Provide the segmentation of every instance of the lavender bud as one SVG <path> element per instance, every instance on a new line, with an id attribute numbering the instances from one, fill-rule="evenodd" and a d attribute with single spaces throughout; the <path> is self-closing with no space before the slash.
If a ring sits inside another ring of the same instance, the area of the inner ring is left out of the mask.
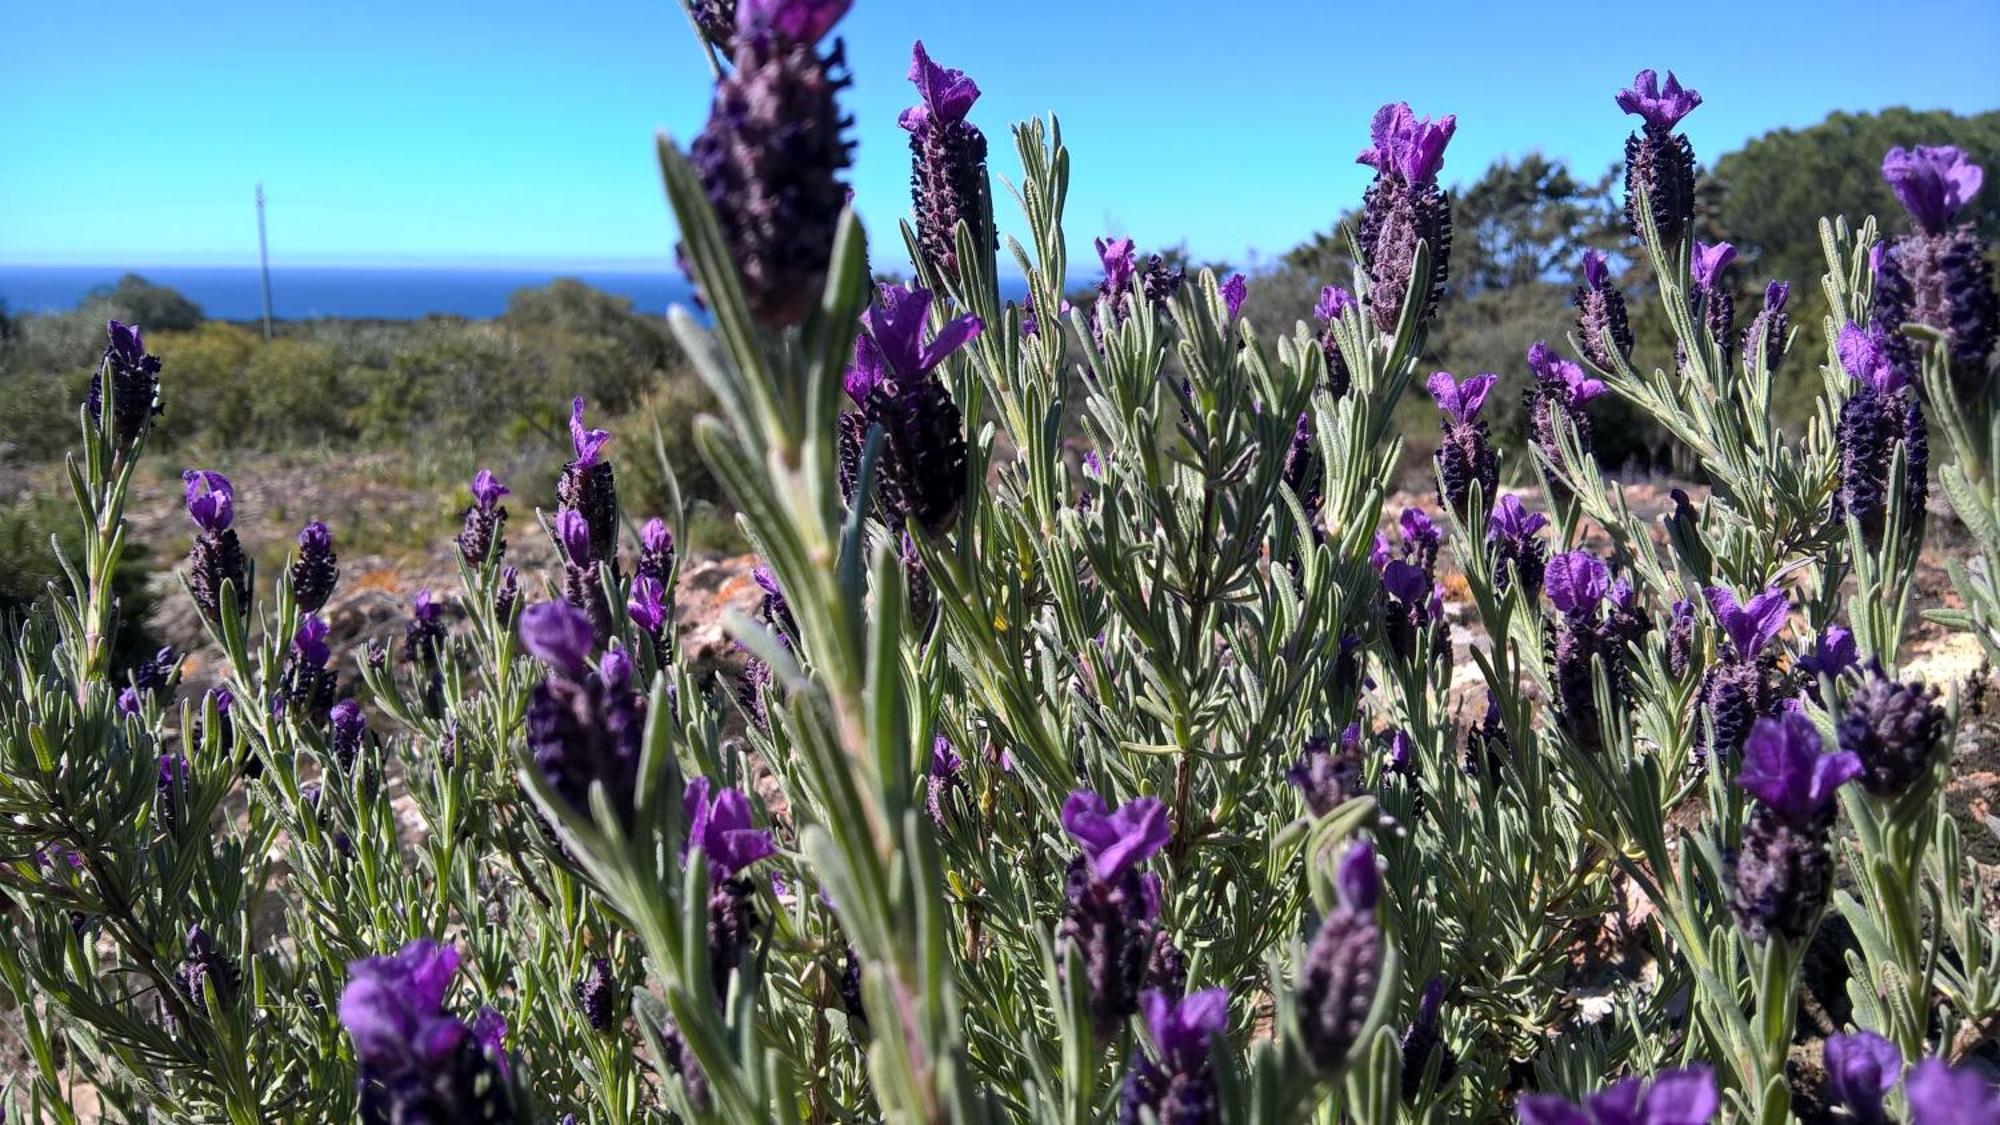
<path id="1" fill-rule="evenodd" d="M 1635 236 L 1645 237 L 1640 200 L 1642 193 L 1649 204 L 1661 241 L 1671 246 L 1692 223 L 1695 198 L 1695 160 L 1686 136 L 1672 132 L 1681 120 L 1702 103 L 1699 93 L 1691 89 L 1683 89 L 1670 71 L 1663 89 L 1652 69 L 1637 73 L 1632 87 L 1618 92 L 1616 102 L 1625 113 L 1643 118 L 1642 130 L 1629 136 L 1626 145 L 1626 212 Z"/>
<path id="2" fill-rule="evenodd" d="M 215 947 L 212 938 L 197 925 L 188 931 L 186 954 L 174 973 L 174 978 L 186 999 L 199 1011 L 205 1010 L 206 987 L 213 984 L 219 1007 L 226 1009 L 233 1006 L 240 987 L 240 975 L 233 961 Z"/>
<path id="3" fill-rule="evenodd" d="M 186 578 L 193 597 L 204 618 L 211 623 L 220 622 L 221 590 L 225 582 L 232 585 L 240 600 L 246 593 L 246 566 L 240 543 L 233 529 L 233 487 L 221 473 L 208 470 L 188 470 L 182 473 L 187 511 L 199 531 L 191 547 Z"/>
<path id="4" fill-rule="evenodd" d="M 913 539 L 906 531 L 902 536 L 898 559 L 903 571 L 907 588 L 910 618 L 917 636 L 928 637 L 935 607 L 934 590 Z"/>
<path id="5" fill-rule="evenodd" d="M 1615 366 L 1611 352 L 1606 352 L 1603 337 L 1607 331 L 1618 357 L 1629 357 L 1634 341 L 1628 322 L 1627 308 L 1622 292 L 1611 285 L 1604 255 L 1594 250 L 1585 250 L 1582 262 L 1584 284 L 1576 288 L 1572 299 L 1577 311 L 1577 335 L 1584 355 L 1601 370 L 1613 370 Z"/>
<path id="6" fill-rule="evenodd" d="M 1298 418 L 1292 440 L 1286 451 L 1281 477 L 1285 485 L 1293 490 L 1306 514 L 1315 521 L 1314 532 L 1318 536 L 1317 517 L 1323 502 L 1324 470 L 1310 413 L 1301 413 Z"/>
<path id="7" fill-rule="evenodd" d="M 1526 400 L 1532 442 L 1554 463 L 1560 464 L 1560 447 L 1557 436 L 1557 417 L 1566 418 L 1575 430 L 1578 444 L 1587 455 L 1593 448 L 1593 433 L 1590 419 L 1584 408 L 1587 403 L 1606 392 L 1605 384 L 1600 380 L 1586 377 L 1578 364 L 1560 358 L 1541 340 L 1528 349 L 1526 360 L 1537 381 L 1528 391 Z"/>
<path id="8" fill-rule="evenodd" d="M 1329 284 L 1322 289 L 1314 310 L 1316 319 L 1320 322 L 1318 341 L 1327 369 L 1327 378 L 1323 386 L 1336 401 L 1345 396 L 1351 388 L 1351 372 L 1333 331 L 1333 325 L 1343 317 L 1346 309 L 1357 304 L 1356 298 L 1345 288 Z"/>
<path id="9" fill-rule="evenodd" d="M 474 502 L 463 513 L 461 530 L 455 541 L 459 554 L 468 566 L 477 567 L 489 561 L 503 557 L 506 546 L 504 535 L 508 512 L 498 501 L 511 492 L 489 469 L 481 469 L 476 474 L 471 487 Z"/>
<path id="10" fill-rule="evenodd" d="M 962 221 L 970 225 L 977 239 L 985 210 L 987 139 L 965 117 L 980 94 L 977 85 L 961 71 L 939 67 L 931 60 L 920 41 L 915 44 L 909 76 L 921 95 L 921 103 L 901 113 L 898 124 L 909 132 L 913 161 L 912 188 L 919 248 L 935 269 L 949 277 L 957 272 L 955 227 Z"/>
<path id="11" fill-rule="evenodd" d="M 1683 598 L 1673 604 L 1666 642 L 1668 670 L 1674 679 L 1684 681 L 1693 667 L 1695 635 L 1694 603 Z"/>
<path id="12" fill-rule="evenodd" d="M 844 951 L 838 987 L 841 1002 L 851 1024 L 864 1032 L 868 1023 L 862 991 L 862 975 L 859 957 L 852 946 L 848 946 Z"/>
<path id="13" fill-rule="evenodd" d="M 1794 712 L 1777 719 L 1759 719 L 1747 740 L 1737 783 L 1756 800 L 1731 867 L 1732 887 L 1731 908 L 1740 927 L 1752 941 L 1767 941 L 1774 935 L 1796 942 L 1809 936 L 1830 893 L 1834 863 L 1827 843 L 1837 789 L 1864 769 L 1860 758 L 1847 751 L 1825 754 L 1818 730 L 1805 715 Z"/>
<path id="14" fill-rule="evenodd" d="M 640 576 L 651 578 L 665 587 L 670 583 L 673 575 L 676 557 L 674 537 L 664 521 L 656 517 L 647 521 L 640 532 L 641 550 L 635 573 Z"/>
<path id="15" fill-rule="evenodd" d="M 505 566 L 501 572 L 501 581 L 495 595 L 495 617 L 503 627 L 511 622 L 520 597 L 518 571 L 513 566 Z"/>
<path id="16" fill-rule="evenodd" d="M 828 268 L 835 231 L 850 192 L 837 176 L 850 163 L 851 143 L 842 136 L 849 122 L 837 105 L 836 94 L 849 83 L 839 41 L 823 56 L 815 47 L 845 11 L 848 4 L 801 0 L 777 0 L 742 11 L 733 39 L 734 70 L 718 80 L 708 122 L 690 147 L 689 157 L 740 274 L 750 312 L 765 327 L 775 329 L 800 324 L 817 303 Z"/>
<path id="17" fill-rule="evenodd" d="M 1547 565 L 1546 546 L 1537 533 L 1549 523 L 1542 513 L 1529 511 L 1516 495 L 1504 495 L 1494 505 L 1488 520 L 1486 543 L 1493 559 L 1496 591 L 1506 591 L 1517 580 L 1530 604 L 1540 596 Z"/>
<path id="18" fill-rule="evenodd" d="M 1760 358 L 1767 370 L 1776 368 L 1785 357 L 1789 323 L 1786 307 L 1789 295 L 1789 284 L 1773 280 L 1766 287 L 1761 308 L 1742 336 L 1742 356 L 1745 370 L 1754 370 Z"/>
<path id="19" fill-rule="evenodd" d="M 596 1033 L 609 1033 L 614 1025 L 614 1005 L 616 986 L 609 961 L 601 956 L 590 961 L 583 976 L 576 984 L 576 998 L 587 1025 Z"/>
<path id="20" fill-rule="evenodd" d="M 1315 818 L 1323 817 L 1349 799 L 1362 794 L 1365 763 L 1361 745 L 1361 732 L 1358 724 L 1349 723 L 1337 742 L 1323 735 L 1313 735 L 1306 740 L 1301 758 L 1287 771 L 1287 780 L 1299 789 L 1307 808 Z"/>
<path id="21" fill-rule="evenodd" d="M 278 696 L 273 700 L 274 712 L 283 707 L 295 708 L 305 720 L 315 722 L 323 721 L 333 705 L 336 675 L 325 667 L 332 654 L 326 640 L 328 628 L 325 622 L 310 613 L 303 617 L 281 668 Z"/>
<path id="22" fill-rule="evenodd" d="M 1505 727 L 1496 696 L 1488 690 L 1486 708 L 1480 721 L 1468 730 L 1463 763 L 1463 772 L 1470 777 L 1497 776 L 1512 756 L 1513 748 Z"/>
<path id="23" fill-rule="evenodd" d="M 844 412 L 836 416 L 836 460 L 838 481 L 844 506 L 851 509 L 855 502 L 855 491 L 859 482 L 862 455 L 865 449 L 869 422 L 860 413 Z"/>
<path id="24" fill-rule="evenodd" d="M 578 513 L 587 532 L 588 551 L 580 558 L 566 537 L 564 546 L 572 563 L 583 565 L 600 560 L 615 567 L 616 556 L 618 503 L 612 466 L 600 455 L 611 437 L 607 431 L 585 429 L 583 422 L 585 400 L 580 396 L 572 400 L 570 428 L 575 456 L 565 467 L 557 482 L 558 519 L 564 511 Z"/>
<path id="25" fill-rule="evenodd" d="M 937 735 L 934 740 L 930 766 L 926 776 L 928 810 L 935 826 L 940 830 L 947 828 L 947 816 L 952 792 L 965 788 L 961 775 L 964 761 L 955 751 L 950 740 L 943 735 Z"/>
<path id="26" fill-rule="evenodd" d="M 1135 1049 L 1121 1091 L 1118 1125 L 1137 1125 L 1148 1120 L 1161 1125 L 1221 1125 L 1221 1107 L 1210 1058 L 1212 1042 L 1226 1031 L 1228 1020 L 1228 993 L 1217 987 L 1184 998 L 1154 990 L 1143 997 L 1144 1011 L 1157 1055 L 1151 1058 Z"/>
<path id="27" fill-rule="evenodd" d="M 1436 457 L 1440 503 L 1463 516 L 1467 514 L 1473 484 L 1477 484 L 1486 502 L 1492 504 L 1498 488 L 1498 458 L 1489 441 L 1487 424 L 1478 417 L 1483 404 L 1499 377 L 1494 374 L 1480 374 L 1459 382 L 1449 372 L 1439 371 L 1432 374 L 1426 385 L 1443 415 L 1442 438 Z"/>
<path id="28" fill-rule="evenodd" d="M 394 955 L 373 957 L 349 963 L 349 979 L 339 1002 L 339 1019 L 351 1038 L 359 1070 L 360 1118 L 367 1122 L 473 1121 L 518 1123 L 526 1119 L 514 1102 L 504 1047 L 505 1023 L 492 1009 L 483 1009 L 469 1026 L 442 1009 L 459 958 L 456 949 L 419 938 Z"/>
<path id="29" fill-rule="evenodd" d="M 107 323 L 108 345 L 92 378 L 87 396 L 88 414 L 97 421 L 101 432 L 106 428 L 103 413 L 103 386 L 106 375 L 110 376 L 114 402 L 109 427 L 114 446 L 120 453 L 129 452 L 151 419 L 161 411 L 159 388 L 160 359 L 146 352 L 140 328 L 112 320 Z"/>
<path id="30" fill-rule="evenodd" d="M 1353 877 L 1342 881 L 1342 902 L 1325 916 L 1302 961 L 1298 998 L 1298 1014 L 1306 1053 L 1320 1074 L 1338 1074 L 1365 1027 L 1380 984 L 1383 944 L 1373 898 L 1379 889 L 1374 870 L 1374 849 L 1366 842 L 1354 844 L 1342 861 L 1343 876 L 1352 871 Z"/>
<path id="31" fill-rule="evenodd" d="M 1164 805 L 1154 798 L 1139 798 L 1112 812 L 1098 794 L 1081 790 L 1068 798 L 1061 814 L 1065 829 L 1083 850 L 1071 863 L 1066 878 L 1067 904 L 1057 930 L 1058 948 L 1077 950 L 1082 961 L 1090 1012 L 1100 1033 L 1105 1033 L 1135 1012 L 1151 957 L 1154 923 L 1158 910 L 1157 883 L 1136 868 L 1166 845 L 1169 836 Z"/>
<path id="32" fill-rule="evenodd" d="M 1861 384 L 1841 407 L 1835 439 L 1839 455 L 1839 489 L 1835 497 L 1836 514 L 1857 520 L 1867 541 L 1879 544 L 1885 530 L 1890 502 L 1891 472 L 1896 446 L 1903 445 L 1906 471 L 1900 505 L 1905 533 L 1918 533 L 1928 496 L 1928 434 L 1919 399 L 1905 372 L 1895 365 L 1879 325 L 1866 332 L 1850 322 L 1841 329 L 1836 347 L 1843 369 Z"/>
<path id="33" fill-rule="evenodd" d="M 440 667 L 447 635 L 442 618 L 442 604 L 435 600 L 428 588 L 417 590 L 412 601 L 412 617 L 406 624 L 402 657 L 404 662 L 428 670 Z"/>
<path id="34" fill-rule="evenodd" d="M 646 701 L 631 685 L 631 662 L 615 648 L 593 670 L 588 663 L 594 633 L 587 615 L 563 603 L 544 603 L 524 611 L 520 627 L 522 646 L 550 670 L 532 691 L 526 716 L 527 740 L 537 766 L 555 790 L 581 814 L 590 816 L 589 789 L 600 783 L 621 824 L 631 825 Z"/>
<path id="35" fill-rule="evenodd" d="M 1441 1052 L 1436 1088 L 1447 1086 L 1456 1075 L 1457 1059 L 1449 1045 L 1443 1042 L 1440 1017 L 1445 985 L 1441 979 L 1432 978 L 1424 989 L 1415 1016 L 1401 1038 L 1401 1096 L 1405 1102 L 1413 1104 L 1422 1090 L 1423 1077 L 1433 1051 Z"/>
<path id="36" fill-rule="evenodd" d="M 341 772 L 351 772 L 365 743 L 367 732 L 366 717 L 358 703 L 352 699 L 345 699 L 333 706 L 330 713 L 330 747 Z"/>
<path id="37" fill-rule="evenodd" d="M 333 591 L 338 577 L 337 559 L 330 530 L 325 523 L 316 520 L 307 524 L 297 537 L 298 550 L 290 569 L 290 581 L 294 596 L 301 612 L 316 613 L 323 607 Z"/>
<path id="38" fill-rule="evenodd" d="M 1871 664 L 1863 681 L 1846 700 L 1836 734 L 1840 748 L 1856 755 L 1862 763 L 1861 786 L 1873 796 L 1890 800 L 1903 795 L 1930 767 L 1945 730 L 1946 715 L 1938 701 L 1939 691 L 1920 682 L 1904 683 L 1887 678 L 1878 664 Z"/>
<path id="39" fill-rule="evenodd" d="M 1659 1072 L 1648 1083 L 1636 1076 L 1619 1081 L 1575 1104 L 1560 1095 L 1523 1093 L 1516 1100 L 1516 1113 L 1520 1125 L 1577 1125 L 1584 1122 L 1602 1125 L 1705 1125 L 1714 1117 L 1720 1101 L 1713 1073 L 1707 1066 L 1693 1066 Z"/>

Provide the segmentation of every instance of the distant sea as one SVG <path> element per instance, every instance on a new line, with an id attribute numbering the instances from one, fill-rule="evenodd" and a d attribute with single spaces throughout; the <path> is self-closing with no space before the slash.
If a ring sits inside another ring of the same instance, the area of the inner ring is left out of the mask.
<path id="1" fill-rule="evenodd" d="M 280 320 L 326 318 L 413 319 L 436 313 L 486 319 L 504 313 L 510 295 L 520 288 L 541 287 L 560 277 L 575 277 L 596 288 L 632 299 L 636 311 L 663 314 L 671 304 L 691 304 L 691 286 L 669 266 L 655 272 L 566 270 L 402 268 L 272 268 L 273 315 Z M 62 311 L 75 308 L 94 287 L 112 285 L 126 272 L 137 273 L 156 284 L 173 288 L 200 306 L 209 318 L 247 321 L 262 318 L 258 270 L 253 267 L 168 267 L 138 268 L 0 265 L 0 299 L 12 313 Z"/>

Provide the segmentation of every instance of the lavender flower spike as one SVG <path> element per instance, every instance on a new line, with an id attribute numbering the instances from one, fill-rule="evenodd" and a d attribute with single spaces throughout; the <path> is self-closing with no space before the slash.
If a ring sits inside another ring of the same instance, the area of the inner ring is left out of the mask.
<path id="1" fill-rule="evenodd" d="M 1364 298 L 1380 331 L 1393 332 L 1402 316 L 1405 297 L 1412 289 L 1417 244 L 1426 245 L 1430 260 L 1429 276 L 1413 281 L 1423 317 L 1434 313 L 1448 275 L 1451 234 L 1450 205 L 1436 181 L 1446 146 L 1455 131 L 1455 115 L 1434 120 L 1416 117 L 1406 102 L 1381 106 L 1371 124 L 1371 144 L 1356 159 L 1376 169 L 1376 177 L 1366 194 L 1357 233 L 1370 284 Z"/>
<path id="2" fill-rule="evenodd" d="M 851 162 L 851 143 L 843 136 L 849 123 L 837 104 L 836 94 L 849 83 L 840 42 L 823 55 L 816 46 L 848 8 L 850 0 L 745 0 L 739 6 L 732 70 L 718 81 L 707 123 L 690 147 L 689 157 L 740 274 L 750 313 L 768 329 L 799 325 L 818 301 L 829 263 L 835 229 L 848 202 L 849 188 L 837 178 Z"/>
<path id="3" fill-rule="evenodd" d="M 1546 547 L 1538 537 L 1538 532 L 1548 524 L 1548 518 L 1541 513 L 1530 511 L 1517 495 L 1502 495 L 1494 506 L 1488 521 L 1486 542 L 1494 557 L 1497 583 L 1503 590 L 1510 581 L 1519 580 L 1530 601 L 1538 596 L 1543 585 L 1546 569 Z"/>
<path id="4" fill-rule="evenodd" d="M 325 523 L 314 519 L 297 536 L 298 551 L 290 570 L 290 582 L 299 607 L 303 612 L 314 613 L 323 608 L 338 579 L 337 557 L 331 532 Z"/>
<path id="5" fill-rule="evenodd" d="M 479 469 L 470 485 L 474 501 L 463 513 L 461 530 L 455 541 L 461 558 L 470 566 L 477 567 L 491 559 L 498 559 L 505 551 L 504 528 L 508 513 L 499 501 L 511 491 L 488 469 Z"/>
<path id="6" fill-rule="evenodd" d="M 1863 1125 L 1885 1125 L 1884 1097 L 1902 1076 L 1904 1061 L 1898 1048 L 1887 1039 L 1866 1030 L 1850 1034 L 1830 1036 L 1824 1045 L 1828 1092 Z"/>
<path id="7" fill-rule="evenodd" d="M 1219 1125 L 1221 1118 L 1210 1059 L 1211 1043 L 1226 1031 L 1228 1020 L 1228 990 L 1214 987 L 1180 998 L 1178 994 L 1159 989 L 1145 993 L 1140 1002 L 1157 1055 L 1150 1059 L 1136 1050 L 1121 1093 L 1119 1125 L 1136 1125 L 1146 1119 L 1174 1125 Z"/>
<path id="8" fill-rule="evenodd" d="M 1744 762 L 1736 783 L 1766 807 L 1799 828 L 1829 821 L 1837 788 L 1861 774 L 1863 767 L 1860 757 L 1849 751 L 1825 753 L 1818 729 L 1805 715 L 1793 712 L 1776 719 L 1759 719 L 1745 745 Z"/>
<path id="9" fill-rule="evenodd" d="M 1298 997 L 1299 1020 L 1307 1054 L 1318 1072 L 1330 1075 L 1340 1072 L 1365 1027 L 1381 983 L 1383 940 L 1375 910 L 1380 888 L 1373 846 L 1363 840 L 1351 846 L 1339 863 L 1336 882 L 1342 899 L 1337 907 L 1325 916 L 1301 963 Z"/>
<path id="10" fill-rule="evenodd" d="M 1692 222 L 1694 201 L 1694 156 L 1685 135 L 1673 132 L 1683 118 L 1702 102 L 1699 93 L 1682 87 L 1670 71 L 1663 90 L 1654 71 L 1641 70 L 1630 88 L 1618 92 L 1616 102 L 1625 113 L 1639 116 L 1643 122 L 1642 130 L 1629 136 L 1626 145 L 1626 210 L 1634 235 L 1644 236 L 1640 198 L 1648 199 L 1656 230 L 1664 242 L 1672 245 Z"/>
<path id="11" fill-rule="evenodd" d="M 1744 762 L 1737 783 L 1758 801 L 1742 831 L 1740 847 L 1731 862 L 1730 907 L 1740 929 L 1754 942 L 1779 938 L 1796 943 L 1809 939 L 1831 892 L 1833 869 L 1829 838 L 1836 789 L 1862 772 L 1863 762 L 1851 752 L 1823 753 L 1821 737 L 1812 721 L 1800 712 L 1789 712 L 1777 719 L 1759 718 L 1745 741 Z"/>
<path id="12" fill-rule="evenodd" d="M 191 547 L 186 575 L 191 594 L 206 621 L 220 621 L 222 587 L 228 582 L 241 598 L 246 592 L 246 563 L 238 537 L 233 529 L 233 489 L 222 473 L 209 470 L 188 470 L 183 472 L 186 509 L 199 531 Z"/>
<path id="13" fill-rule="evenodd" d="M 908 517 L 933 536 L 947 533 L 957 517 L 966 492 L 966 445 L 959 408 L 933 370 L 983 329 L 979 318 L 965 315 L 946 322 L 927 343 L 924 339 L 933 294 L 921 287 L 883 286 L 877 303 L 861 315 L 866 334 L 856 339 L 855 361 L 845 376 L 845 389 L 858 405 L 863 422 L 881 426 L 884 436 L 878 493 L 886 517 L 897 525 Z"/>
<path id="14" fill-rule="evenodd" d="M 1492 503 L 1498 486 L 1498 458 L 1489 441 L 1487 424 L 1477 416 L 1499 377 L 1491 373 L 1476 375 L 1460 382 L 1447 372 L 1432 373 L 1426 385 L 1444 416 L 1440 446 L 1436 456 L 1441 503 L 1464 516 L 1475 483 L 1488 503 Z"/>
<path id="15" fill-rule="evenodd" d="M 1952 382 L 1959 399 L 1975 407 L 1992 399 L 1987 361 L 2000 334 L 2000 294 L 1995 291 L 1988 247 L 1977 222 L 1959 221 L 1983 182 L 1983 171 L 1956 148 L 1920 146 L 1913 152 L 1893 148 L 1884 159 L 1883 176 L 1911 213 L 1917 230 L 1874 246 L 1870 261 L 1875 278 L 1875 320 L 1886 333 L 1886 344 L 1897 366 L 1913 369 L 1919 353 L 1933 345 L 1908 339 L 1900 331 L 1906 324 L 1922 324 L 1943 334 L 1952 363 Z"/>
<path id="16" fill-rule="evenodd" d="M 1607 332 L 1618 357 L 1629 356 L 1634 340 L 1629 324 L 1626 304 L 1622 292 L 1612 285 L 1604 255 L 1594 250 L 1586 250 L 1581 258 L 1584 284 L 1576 288 L 1572 299 L 1577 311 L 1577 336 L 1583 352 L 1600 370 L 1614 370 L 1612 352 L 1605 350 L 1603 339 Z"/>
<path id="17" fill-rule="evenodd" d="M 957 271 L 956 226 L 962 221 L 974 229 L 976 238 L 987 194 L 987 138 L 965 119 L 980 92 L 976 84 L 962 72 L 937 66 L 919 40 L 913 47 L 909 77 L 919 91 L 921 102 L 900 114 L 899 125 L 910 133 L 912 156 L 912 191 L 920 250 L 935 268 L 949 276 Z"/>
<path id="18" fill-rule="evenodd" d="M 118 452 L 129 452 L 150 419 L 160 412 L 159 391 L 160 360 L 147 352 L 140 329 L 112 319 L 107 325 L 108 344 L 90 383 L 86 401 L 87 413 L 96 420 L 101 431 L 108 430 Z M 112 419 L 103 418 L 103 387 L 108 375 L 115 400 Z"/>
<path id="19" fill-rule="evenodd" d="M 419 938 L 394 955 L 369 958 L 349 964 L 349 979 L 339 1001 L 339 1018 L 352 1040 L 359 1068 L 360 1114 L 363 1121 L 522 1121 L 507 1078 L 507 1061 L 499 1041 L 505 1026 L 496 1013 L 482 1012 L 471 1027 L 444 1011 L 442 1005 L 459 960 L 456 950 Z"/>
<path id="20" fill-rule="evenodd" d="M 1841 406 L 1836 432 L 1840 487 L 1836 496 L 1837 514 L 1854 517 L 1869 542 L 1878 542 L 1884 533 L 1891 501 L 1891 475 L 1897 446 L 1904 448 L 1905 470 L 1900 498 L 1906 533 L 1918 533 L 1928 494 L 1928 435 L 1919 397 L 1879 325 L 1865 331 L 1851 323 L 1842 328 L 1835 347 L 1843 368 L 1862 385 Z"/>

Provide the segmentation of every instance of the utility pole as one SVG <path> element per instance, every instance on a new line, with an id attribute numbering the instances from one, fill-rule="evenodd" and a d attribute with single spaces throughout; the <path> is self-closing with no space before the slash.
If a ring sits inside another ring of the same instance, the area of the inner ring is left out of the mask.
<path id="1" fill-rule="evenodd" d="M 255 195 L 260 255 L 263 322 L 263 334 L 267 341 L 272 340 L 272 303 L 265 216 L 265 195 L 261 181 L 256 186 Z"/>

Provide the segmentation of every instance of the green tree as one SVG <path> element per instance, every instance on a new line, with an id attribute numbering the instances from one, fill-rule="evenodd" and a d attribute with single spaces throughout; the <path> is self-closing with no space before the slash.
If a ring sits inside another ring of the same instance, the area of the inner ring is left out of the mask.
<path id="1" fill-rule="evenodd" d="M 125 273 L 114 286 L 98 286 L 88 295 L 82 307 L 83 311 L 98 321 L 114 319 L 141 327 L 146 332 L 186 330 L 196 327 L 206 319 L 201 308 L 174 289 L 154 284 L 137 273 Z"/>

